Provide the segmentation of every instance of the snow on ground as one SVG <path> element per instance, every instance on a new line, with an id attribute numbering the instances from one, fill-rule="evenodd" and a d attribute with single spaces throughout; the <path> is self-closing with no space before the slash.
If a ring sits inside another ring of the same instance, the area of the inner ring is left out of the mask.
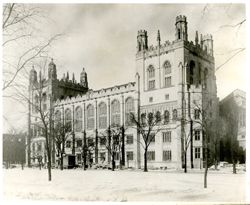
<path id="1" fill-rule="evenodd" d="M 52 182 L 48 182 L 47 177 L 47 170 L 31 169 L 25 168 L 25 170 L 15 169 L 4 170 L 3 173 L 4 178 L 3 183 L 4 198 L 8 200 L 11 199 L 30 199 L 34 200 L 38 199 L 51 200 L 90 201 L 168 201 L 205 202 L 236 202 L 244 203 L 246 199 L 245 188 L 245 173 L 240 173 L 235 175 L 228 171 L 209 171 L 208 176 L 208 189 L 203 189 L 203 172 L 200 170 L 192 170 L 185 174 L 180 171 L 150 171 L 146 173 L 139 170 L 134 171 L 130 170 L 118 170 L 113 172 L 109 170 L 90 170 L 84 171 L 80 169 L 72 170 L 52 170 Z"/>

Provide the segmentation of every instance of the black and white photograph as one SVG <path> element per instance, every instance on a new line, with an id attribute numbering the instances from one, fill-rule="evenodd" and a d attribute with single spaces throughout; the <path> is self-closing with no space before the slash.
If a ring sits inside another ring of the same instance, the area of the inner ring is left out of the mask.
<path id="1" fill-rule="evenodd" d="M 75 3 L 68 2 L 26 3 L 6 2 L 2 4 L 2 149 L 2 188 L 3 204 L 14 203 L 69 203 L 80 202 L 84 203 L 139 202 L 159 202 L 177 204 L 226 204 L 250 204 L 249 191 L 250 183 L 247 176 L 247 153 L 246 110 L 247 80 L 247 29 L 249 25 L 247 21 L 247 5 L 245 1 L 232 3 L 208 2 L 193 3 L 155 2 L 126 3 L 115 2 Z"/>

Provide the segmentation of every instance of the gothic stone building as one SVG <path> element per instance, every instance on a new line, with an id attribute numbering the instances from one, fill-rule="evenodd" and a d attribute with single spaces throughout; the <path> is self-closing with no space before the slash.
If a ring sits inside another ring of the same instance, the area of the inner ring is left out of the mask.
<path id="1" fill-rule="evenodd" d="M 69 80 L 68 75 L 61 80 L 57 80 L 56 66 L 52 61 L 49 65 L 47 84 L 44 94 L 46 103 L 53 108 L 54 116 L 61 121 L 72 125 L 72 131 L 66 142 L 65 149 L 64 164 L 74 163 L 81 164 L 84 139 L 94 142 L 94 148 L 91 152 L 90 163 L 101 164 L 108 164 L 110 160 L 109 154 L 102 141 L 97 139 L 113 124 L 123 126 L 124 146 L 124 157 L 125 166 L 139 168 L 143 167 L 143 154 L 142 137 L 133 124 L 129 123 L 129 113 L 134 113 L 137 117 L 145 113 L 160 113 L 162 117 L 161 128 L 150 145 L 148 151 L 148 166 L 154 168 L 181 168 L 183 164 L 183 150 L 187 150 L 187 163 L 189 167 L 192 159 L 194 167 L 201 167 L 203 155 L 203 139 L 200 122 L 202 121 L 201 110 L 205 109 L 211 118 L 216 117 L 218 103 L 213 52 L 213 42 L 212 35 L 195 35 L 195 42 L 188 41 L 188 29 L 186 16 L 176 16 L 174 41 L 161 42 L 160 32 L 157 33 L 157 45 L 148 45 L 148 38 L 147 31 L 143 30 L 138 31 L 135 76 L 135 81 L 124 84 L 98 90 L 88 90 L 87 75 L 83 69 L 81 76 L 80 83 L 76 83 L 75 79 Z M 30 117 L 30 142 L 31 163 L 37 163 L 36 155 L 37 151 L 42 152 L 44 162 L 47 156 L 44 152 L 44 138 L 37 128 L 33 117 Z M 36 72 L 31 70 L 31 84 L 36 82 Z M 119 154 L 116 158 L 116 165 L 120 163 Z M 35 98 L 34 92 L 30 89 L 31 98 Z M 191 138 L 190 143 L 185 143 Z M 56 164 L 56 153 L 54 159 Z"/>
<path id="2" fill-rule="evenodd" d="M 238 117 L 239 121 L 238 126 L 238 134 L 237 139 L 239 143 L 239 146 L 243 148 L 245 151 L 246 147 L 246 93 L 242 90 L 236 89 L 231 93 L 221 100 L 219 104 L 220 108 L 221 109 L 222 109 L 229 103 L 233 100 L 235 101 L 238 107 Z"/>

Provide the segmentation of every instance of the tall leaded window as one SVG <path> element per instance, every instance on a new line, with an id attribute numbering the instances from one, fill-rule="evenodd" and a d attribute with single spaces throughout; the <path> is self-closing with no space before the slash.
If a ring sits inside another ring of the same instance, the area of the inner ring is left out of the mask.
<path id="1" fill-rule="evenodd" d="M 94 106 L 90 104 L 90 105 L 87 106 L 87 129 L 94 129 L 95 118 L 94 117 Z"/>
<path id="2" fill-rule="evenodd" d="M 101 102 L 98 107 L 99 111 L 99 128 L 101 129 L 105 129 L 107 126 L 107 105 L 103 102 Z"/>
<path id="3" fill-rule="evenodd" d="M 208 84 L 207 86 L 208 82 L 208 70 L 209 69 L 205 68 L 204 73 L 204 89 L 207 89 Z"/>
<path id="4" fill-rule="evenodd" d="M 186 72 L 187 72 L 187 83 L 190 85 L 194 84 L 195 78 L 194 79 L 195 75 L 194 76 L 195 68 L 195 62 L 194 61 L 190 61 L 190 63 L 189 67 Z"/>
<path id="5" fill-rule="evenodd" d="M 163 72 L 164 80 L 163 78 L 164 82 L 164 87 L 170 87 L 172 85 L 171 78 L 171 65 L 169 61 L 165 61 L 163 65 Z"/>
<path id="6" fill-rule="evenodd" d="M 111 125 L 115 126 L 118 125 L 119 127 L 120 123 L 120 102 L 118 100 L 114 100 L 113 102 L 112 100 L 111 107 Z"/>
<path id="7" fill-rule="evenodd" d="M 65 124 L 67 128 L 68 126 L 70 132 L 72 129 L 72 116 L 71 111 L 68 107 L 65 111 Z"/>
<path id="8" fill-rule="evenodd" d="M 43 106 L 42 104 L 43 108 L 43 111 L 46 111 L 47 109 L 47 97 L 46 93 L 43 93 L 42 98 L 42 102 Z"/>
<path id="9" fill-rule="evenodd" d="M 155 70 L 153 66 L 151 65 L 149 65 L 147 72 L 148 70 L 148 89 L 150 90 L 155 89 Z"/>
<path id="10" fill-rule="evenodd" d="M 194 109 L 194 117 L 195 119 L 199 119 L 200 117 L 200 110 L 198 109 Z"/>
<path id="11" fill-rule="evenodd" d="M 198 66 L 198 84 L 201 84 L 201 72 L 202 74 L 201 69 L 201 63 L 199 63 Z"/>
<path id="12" fill-rule="evenodd" d="M 165 131 L 167 132 L 162 132 L 163 143 L 171 143 L 171 131 Z"/>
<path id="13" fill-rule="evenodd" d="M 82 109 L 79 105 L 75 110 L 75 131 L 77 132 L 81 132 L 82 130 Z"/>
<path id="14" fill-rule="evenodd" d="M 149 65 L 148 70 L 148 78 L 154 78 L 155 76 L 155 70 L 153 66 L 154 65 Z"/>
<path id="15" fill-rule="evenodd" d="M 195 141 L 200 141 L 200 130 L 196 130 L 194 131 Z"/>
<path id="16" fill-rule="evenodd" d="M 177 114 L 177 109 L 174 109 L 173 112 L 173 120 L 177 120 L 178 112 Z"/>
<path id="17" fill-rule="evenodd" d="M 201 148 L 197 147 L 195 147 L 195 159 L 199 159 L 201 156 Z"/>
<path id="18" fill-rule="evenodd" d="M 135 110 L 134 107 L 134 99 L 131 97 L 130 97 L 126 99 L 125 104 L 125 124 L 128 126 L 132 124 L 131 119 L 131 115 L 133 115 Z"/>
<path id="19" fill-rule="evenodd" d="M 57 124 L 61 123 L 61 113 L 58 109 L 55 113 L 55 124 Z"/>
<path id="20" fill-rule="evenodd" d="M 169 123 L 170 119 L 170 115 L 168 110 L 165 110 L 164 113 L 164 124 L 165 124 Z"/>

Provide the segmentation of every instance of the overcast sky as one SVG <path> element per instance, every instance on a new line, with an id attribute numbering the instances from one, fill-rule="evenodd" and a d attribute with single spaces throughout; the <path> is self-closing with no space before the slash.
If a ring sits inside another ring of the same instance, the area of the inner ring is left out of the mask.
<path id="1" fill-rule="evenodd" d="M 215 68 L 222 64 L 234 54 L 233 50 L 245 47 L 246 27 L 245 23 L 240 26 L 232 27 L 227 25 L 235 25 L 245 19 L 245 6 L 241 4 L 211 4 L 206 5 L 198 4 L 160 4 L 148 5 L 142 4 L 138 5 L 110 4 L 103 5 L 98 4 L 94 5 L 79 4 L 71 5 L 64 4 L 62 5 L 54 4 L 52 5 L 39 5 L 47 14 L 49 20 L 42 26 L 41 31 L 44 35 L 50 36 L 56 33 L 63 33 L 64 35 L 53 46 L 49 55 L 54 58 L 59 79 L 68 70 L 71 78 L 74 71 L 77 81 L 83 66 L 88 74 L 89 87 L 93 89 L 98 89 L 128 82 L 134 81 L 135 69 L 136 37 L 138 30 L 143 29 L 148 30 L 149 41 L 149 45 L 156 44 L 157 29 L 160 30 L 162 43 L 168 40 L 173 41 L 175 36 L 175 20 L 176 16 L 181 14 L 187 16 L 188 26 L 188 38 L 193 41 L 196 29 L 199 33 L 206 34 L 213 34 L 214 44 Z M 216 72 L 218 97 L 222 98 L 237 88 L 246 90 L 245 72 L 246 66 L 246 54 L 244 50 L 223 66 Z M 17 114 L 10 116 L 13 108 L 13 103 L 9 102 L 3 111 L 9 115 L 9 123 L 4 122 L 4 131 L 9 130 L 9 124 L 14 124 L 19 126 L 27 121 L 27 117 L 22 118 Z"/>

